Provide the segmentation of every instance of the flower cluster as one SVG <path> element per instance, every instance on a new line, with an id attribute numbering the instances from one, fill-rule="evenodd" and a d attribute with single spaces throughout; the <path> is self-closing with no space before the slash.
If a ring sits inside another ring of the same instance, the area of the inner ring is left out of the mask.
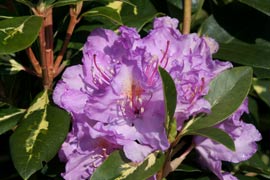
<path id="1" fill-rule="evenodd" d="M 153 28 L 148 35 L 142 38 L 135 29 L 123 26 L 119 28 L 119 33 L 104 29 L 97 29 L 91 33 L 84 46 L 82 65 L 77 65 L 67 68 L 61 79 L 56 86 L 53 95 L 54 102 L 69 112 L 73 117 L 72 129 L 62 147 L 59 154 L 62 161 L 66 162 L 66 172 L 62 174 L 65 179 L 87 179 L 112 151 L 119 149 L 123 150 L 127 158 L 134 162 L 141 162 L 148 154 L 157 150 L 165 151 L 169 146 L 164 126 L 165 112 L 161 78 L 159 77 L 158 68 L 160 66 L 170 73 L 175 82 L 177 91 L 177 105 L 175 115 L 179 132 L 185 120 L 199 113 L 210 113 L 210 104 L 203 98 L 207 94 L 210 81 L 222 71 L 232 67 L 231 63 L 212 60 L 212 54 L 217 51 L 219 45 L 213 40 L 206 37 L 200 37 L 196 34 L 183 35 L 177 30 L 178 20 L 167 17 L 155 18 Z M 237 162 L 247 159 L 256 151 L 254 142 L 260 139 L 260 135 L 253 126 L 240 121 L 240 116 L 246 109 L 246 103 L 237 113 L 223 123 L 218 126 L 232 135 L 236 143 L 236 152 L 232 153 L 221 145 L 215 143 L 210 140 L 198 137 L 196 141 L 197 147 L 207 165 L 218 177 L 223 178 L 220 173 L 222 160 Z M 227 154 L 211 154 L 215 152 L 221 151 Z M 245 157 L 239 158 L 238 152 L 243 153 Z M 249 136 L 242 135 L 249 132 Z M 250 137 L 255 133 L 256 137 Z M 243 144 L 242 138 L 246 138 Z M 208 159 L 210 155 L 212 159 Z"/>

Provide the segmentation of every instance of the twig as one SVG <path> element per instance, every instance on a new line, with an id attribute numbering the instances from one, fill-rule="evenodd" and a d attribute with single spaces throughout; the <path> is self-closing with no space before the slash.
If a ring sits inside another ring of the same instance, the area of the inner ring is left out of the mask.
<path id="1" fill-rule="evenodd" d="M 52 7 L 49 7 L 46 12 L 45 23 L 45 28 L 46 46 L 46 50 L 45 52 L 46 56 L 46 60 L 48 71 L 49 77 L 52 81 L 53 77 L 53 59 L 54 61 L 53 52 L 53 28 Z"/>
<path id="2" fill-rule="evenodd" d="M 57 77 L 64 69 L 67 65 L 69 63 L 65 63 L 63 62 L 59 67 L 57 71 L 54 75 L 54 77 Z"/>
<path id="3" fill-rule="evenodd" d="M 70 20 L 66 34 L 65 40 L 64 41 L 60 52 L 55 61 L 54 67 L 53 71 L 54 77 L 58 74 L 60 73 L 58 69 L 63 59 L 63 57 L 65 53 L 72 34 L 76 25 L 79 21 L 78 17 L 81 11 L 82 7 L 83 0 L 82 2 L 77 3 L 75 8 L 71 7 L 70 8 Z"/>
<path id="4" fill-rule="evenodd" d="M 194 144 L 193 142 L 186 151 L 177 158 L 176 157 L 173 161 L 172 160 L 169 164 L 165 169 L 164 173 L 164 177 L 166 177 L 169 173 L 174 171 L 183 161 L 190 152 L 191 152 L 195 145 Z"/>
<path id="5" fill-rule="evenodd" d="M 183 24 L 183 28 L 182 33 L 184 34 L 188 34 L 190 33 L 191 23 L 192 6 L 192 0 L 184 0 L 184 13 Z"/>
<path id="6" fill-rule="evenodd" d="M 186 144 L 186 143 L 187 142 L 183 141 L 178 144 L 173 148 L 172 157 L 183 148 Z"/>
<path id="7" fill-rule="evenodd" d="M 50 82 L 48 70 L 47 66 L 46 55 L 46 47 L 45 30 L 45 21 L 43 20 L 41 29 L 39 33 L 39 40 L 40 48 L 41 64 L 42 71 L 43 85 L 44 89 L 49 89 L 50 87 Z"/>
<path id="8" fill-rule="evenodd" d="M 27 73 L 35 76 L 39 76 L 35 71 L 27 67 L 23 66 L 23 71 L 27 72 Z"/>
<path id="9" fill-rule="evenodd" d="M 33 67 L 37 76 L 40 77 L 42 76 L 42 72 L 41 67 L 37 59 L 36 58 L 36 57 L 31 48 L 32 47 L 28 47 L 26 50 L 26 52 Z"/>
<path id="10" fill-rule="evenodd" d="M 178 144 L 181 139 L 183 135 L 181 132 L 179 132 L 175 139 L 171 144 L 168 150 L 166 151 L 165 156 L 165 162 L 162 168 L 157 174 L 157 180 L 162 180 L 163 177 L 167 177 L 166 176 L 165 174 L 169 174 L 166 172 L 168 171 L 168 167 L 170 167 L 171 158 L 172 158 L 174 154 L 175 156 L 176 151 L 177 149 L 177 151 L 181 149 L 184 145 L 184 143 L 180 143 L 178 146 Z"/>
<path id="11" fill-rule="evenodd" d="M 37 7 L 36 10 L 37 15 L 43 18 L 42 26 L 39 33 L 40 54 L 41 60 L 42 77 L 43 81 L 43 85 L 44 89 L 51 89 L 52 84 L 53 80 L 53 31 L 52 12 L 52 7 L 44 8 Z"/>

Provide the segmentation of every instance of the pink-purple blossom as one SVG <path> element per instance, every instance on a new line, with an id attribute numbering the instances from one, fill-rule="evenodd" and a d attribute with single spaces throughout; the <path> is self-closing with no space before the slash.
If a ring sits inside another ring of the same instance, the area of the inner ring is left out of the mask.
<path id="1" fill-rule="evenodd" d="M 221 169 L 222 161 L 237 163 L 249 159 L 257 150 L 257 146 L 256 141 L 261 141 L 261 135 L 254 125 L 248 124 L 241 120 L 242 113 L 248 113 L 248 103 L 247 98 L 245 101 L 233 115 L 223 122 L 217 125 L 216 127 L 224 131 L 230 135 L 234 142 L 235 146 L 235 151 L 230 150 L 221 144 L 219 144 L 207 138 L 204 138 L 199 136 L 194 139 L 196 146 L 197 151 L 200 153 L 200 162 L 202 166 L 207 168 L 211 170 L 219 179 L 224 180 L 231 180 L 238 179 L 227 172 L 222 173 Z"/>
<path id="2" fill-rule="evenodd" d="M 168 71 L 174 80 L 177 92 L 177 105 L 175 115 L 178 131 L 182 128 L 184 121 L 199 113 L 210 113 L 212 107 L 204 98 L 208 91 L 210 81 L 224 70 L 232 67 L 231 63 L 212 60 L 212 54 L 217 51 L 218 45 L 213 39 L 206 37 L 200 37 L 196 34 L 182 35 L 177 28 L 178 21 L 169 17 L 155 18 L 153 28 L 146 37 L 141 37 L 135 29 L 123 26 L 119 28 L 119 33 L 104 29 L 96 29 L 89 36 L 83 48 L 83 54 L 82 65 L 71 66 L 66 69 L 61 79 L 56 86 L 53 95 L 54 103 L 67 110 L 72 116 L 72 129 L 62 147 L 59 154 L 62 161 L 66 162 L 66 172 L 62 174 L 65 179 L 87 179 L 112 151 L 119 149 L 123 150 L 127 158 L 135 162 L 142 162 L 147 155 L 157 150 L 166 151 L 169 146 L 165 128 L 165 111 L 162 84 L 158 71 L 159 65 Z M 247 146 L 253 150 L 246 153 L 248 158 L 257 150 L 253 143 L 259 140 L 259 136 L 255 138 L 248 137 L 247 144 L 241 143 L 241 133 L 246 133 L 245 128 L 249 128 L 252 133 L 257 133 L 253 126 L 238 121 L 242 113 L 239 112 L 218 126 L 229 133 L 236 133 L 231 137 L 235 137 L 236 147 L 242 150 Z M 209 168 L 220 177 L 216 171 L 221 169 L 221 160 L 237 162 L 247 159 L 238 157 L 238 150 L 233 154 L 228 150 L 218 146 L 212 146 L 213 141 L 197 138 L 197 148 L 203 157 L 207 157 L 212 148 L 220 148 L 225 153 L 230 154 L 231 159 L 226 159 L 220 155 L 213 155 L 216 164 L 209 162 Z"/>

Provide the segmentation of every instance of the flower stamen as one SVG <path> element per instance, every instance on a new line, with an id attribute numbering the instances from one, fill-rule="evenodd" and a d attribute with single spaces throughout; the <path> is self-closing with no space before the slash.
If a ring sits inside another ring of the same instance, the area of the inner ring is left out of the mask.
<path id="1" fill-rule="evenodd" d="M 96 68 L 100 73 L 103 79 L 107 82 L 111 81 L 110 80 L 110 77 L 103 71 L 102 70 L 97 64 L 96 59 L 96 54 L 94 54 L 93 57 L 93 61 Z M 103 83 L 100 81 L 103 81 L 99 78 L 97 79 L 101 82 L 99 83 Z"/>
<path id="2" fill-rule="evenodd" d="M 166 67 L 168 63 L 168 57 L 165 56 L 167 56 L 170 43 L 170 41 L 167 41 L 166 46 L 165 53 L 164 51 L 163 56 L 160 61 L 159 64 L 162 64 L 165 59 L 165 63 L 163 67 L 163 68 L 167 68 Z"/>

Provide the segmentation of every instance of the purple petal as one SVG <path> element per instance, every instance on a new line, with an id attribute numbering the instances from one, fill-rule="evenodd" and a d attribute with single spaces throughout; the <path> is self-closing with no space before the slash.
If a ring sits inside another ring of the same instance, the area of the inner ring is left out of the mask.
<path id="1" fill-rule="evenodd" d="M 133 141 L 128 141 L 123 147 L 124 152 L 128 159 L 132 160 L 134 162 L 142 162 L 145 158 L 146 156 L 152 152 L 152 148 L 145 145 L 142 145 L 137 143 Z"/>

